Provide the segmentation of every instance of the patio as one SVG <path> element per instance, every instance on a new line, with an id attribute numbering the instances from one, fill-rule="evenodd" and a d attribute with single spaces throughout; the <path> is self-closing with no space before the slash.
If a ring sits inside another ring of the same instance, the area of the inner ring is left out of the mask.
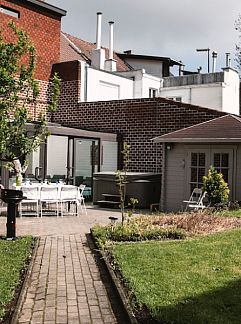
<path id="1" fill-rule="evenodd" d="M 76 233 L 81 234 L 89 233 L 90 229 L 94 224 L 98 223 L 103 224 L 107 224 L 110 222 L 109 217 L 114 215 L 116 217 L 121 221 L 121 215 L 119 210 L 105 209 L 96 207 L 91 204 L 86 204 L 87 211 L 87 215 L 80 215 L 79 217 L 68 215 L 63 217 L 49 216 L 44 216 L 43 218 L 31 216 L 19 218 L 16 219 L 16 232 L 17 236 L 29 235 L 36 236 L 59 235 L 67 235 Z M 0 218 L 0 235 L 6 235 L 6 217 L 2 216 Z M 1 207 L 1 212 L 2 210 L 1 216 L 6 210 L 6 208 Z"/>
<path id="2" fill-rule="evenodd" d="M 99 264 L 98 258 L 95 254 L 94 248 L 88 234 L 91 226 L 96 223 L 106 224 L 110 222 L 109 217 L 114 215 L 120 219 L 120 212 L 117 210 L 108 210 L 96 208 L 91 205 L 87 205 L 87 215 L 58 217 L 48 216 L 42 218 L 30 217 L 17 218 L 16 229 L 17 236 L 31 235 L 40 237 L 37 250 L 33 260 L 33 268 L 25 286 L 24 293 L 21 297 L 21 302 L 18 311 L 18 315 L 16 319 L 16 323 L 105 323 L 127 323 L 125 316 L 105 270 Z M 6 217 L 0 216 L 0 235 L 5 235 L 5 229 Z"/>

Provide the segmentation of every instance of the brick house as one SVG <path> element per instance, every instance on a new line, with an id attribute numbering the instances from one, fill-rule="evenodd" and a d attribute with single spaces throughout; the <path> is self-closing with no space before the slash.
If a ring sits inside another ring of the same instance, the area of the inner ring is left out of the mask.
<path id="1" fill-rule="evenodd" d="M 39 82 L 41 92 L 37 106 L 40 111 L 46 106 L 48 98 L 48 93 L 49 79 L 51 75 L 52 65 L 60 61 L 60 40 L 61 18 L 66 15 L 66 11 L 55 7 L 42 1 L 37 1 L 27 0 L 23 1 L 19 0 L 0 0 L 0 29 L 2 30 L 3 40 L 10 41 L 14 37 L 7 25 L 10 21 L 14 21 L 16 25 L 28 33 L 32 42 L 33 42 L 36 48 L 37 56 L 37 63 L 35 73 L 35 77 Z M 32 116 L 34 113 L 32 110 Z"/>
<path id="2" fill-rule="evenodd" d="M 66 128 L 59 125 L 49 125 L 49 129 L 52 135 L 47 139 L 47 143 L 40 146 L 39 150 L 27 157 L 30 163 L 26 174 L 30 177 L 37 177 L 41 178 L 58 176 L 63 177 L 74 178 L 76 183 L 81 181 L 81 177 L 79 174 L 79 164 L 85 165 L 85 178 L 90 178 L 93 172 L 99 170 L 99 161 L 97 165 L 95 155 L 99 154 L 98 148 L 101 142 L 103 148 L 102 155 L 102 169 L 112 167 L 112 159 L 107 160 L 106 155 L 112 147 L 116 147 L 117 138 L 116 134 L 110 134 L 86 131 L 86 130 Z M 37 54 L 37 64 L 35 73 L 35 77 L 39 82 L 41 92 L 37 105 L 37 110 L 44 110 L 48 102 L 49 76 L 51 76 L 53 64 L 60 62 L 61 18 L 66 15 L 66 11 L 51 5 L 46 2 L 37 0 L 0 0 L 0 28 L 2 31 L 3 39 L 7 41 L 14 41 L 14 35 L 10 33 L 7 26 L 10 21 L 14 21 L 18 27 L 27 32 L 35 46 Z M 1 173 L 1 181 L 6 188 L 9 184 L 9 172 L 2 166 Z M 85 151 L 86 156 L 85 161 L 76 159 L 79 156 L 84 156 L 81 151 Z M 116 161 L 117 150 L 116 148 L 112 158 Z M 30 111 L 32 118 L 35 119 L 34 111 Z M 15 180 L 10 178 L 10 185 Z M 75 165 L 75 169 L 73 171 L 73 165 Z M 53 150 L 57 147 L 57 151 Z"/>

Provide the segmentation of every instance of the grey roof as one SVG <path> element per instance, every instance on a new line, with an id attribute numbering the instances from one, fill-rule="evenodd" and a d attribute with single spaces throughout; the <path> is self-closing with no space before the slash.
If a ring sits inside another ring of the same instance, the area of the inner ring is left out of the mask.
<path id="1" fill-rule="evenodd" d="M 165 61 L 169 63 L 169 65 L 177 65 L 181 66 L 182 64 L 181 62 L 174 60 L 168 57 L 153 56 L 145 55 L 135 54 L 121 53 L 117 53 L 117 54 L 120 58 L 124 60 L 126 58 L 140 59 L 156 61 Z"/>
<path id="2" fill-rule="evenodd" d="M 155 142 L 193 142 L 197 143 L 208 142 L 241 142 L 241 121 L 240 117 L 233 115 L 229 114 L 208 121 L 185 128 L 157 137 L 152 140 Z"/>

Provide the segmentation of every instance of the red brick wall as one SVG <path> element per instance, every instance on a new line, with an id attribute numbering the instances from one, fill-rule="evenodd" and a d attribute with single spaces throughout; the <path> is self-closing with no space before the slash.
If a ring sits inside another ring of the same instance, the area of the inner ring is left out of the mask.
<path id="1" fill-rule="evenodd" d="M 23 1 L 13 0 L 0 0 L 0 4 L 9 8 L 14 9 L 20 12 L 20 18 L 15 18 L 0 12 L 0 27 L 3 31 L 4 38 L 9 41 L 13 36 L 7 27 L 8 22 L 12 20 L 22 29 L 28 33 L 37 50 L 37 66 L 35 75 L 36 79 L 43 80 L 48 80 L 51 73 L 52 64 L 58 62 L 60 58 L 60 39 L 61 19 L 59 15 L 52 15 L 44 10 L 31 7 Z"/>
<path id="2" fill-rule="evenodd" d="M 218 117 L 225 114 L 213 110 L 175 102 L 161 98 L 141 99 L 78 103 L 78 81 L 72 81 L 70 82 L 64 82 L 62 86 L 62 95 L 58 111 L 54 115 L 54 121 L 67 125 L 92 130 L 107 132 L 112 132 L 120 134 L 127 143 L 131 145 L 130 170 L 134 171 L 149 172 L 161 172 L 161 166 L 162 148 L 161 144 L 155 144 L 150 140 L 157 136 L 186 127 Z"/>

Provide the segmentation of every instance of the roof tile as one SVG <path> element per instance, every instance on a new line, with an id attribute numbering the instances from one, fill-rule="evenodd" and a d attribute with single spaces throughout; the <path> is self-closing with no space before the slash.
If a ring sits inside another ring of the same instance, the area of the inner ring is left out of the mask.
<path id="1" fill-rule="evenodd" d="M 184 139 L 186 140 L 191 139 L 189 140 L 197 139 L 195 140 L 202 139 L 241 139 L 241 118 L 237 116 L 231 115 L 227 115 L 223 116 L 192 126 L 163 135 L 155 138 L 154 141 L 159 142 L 172 141 Z"/>

